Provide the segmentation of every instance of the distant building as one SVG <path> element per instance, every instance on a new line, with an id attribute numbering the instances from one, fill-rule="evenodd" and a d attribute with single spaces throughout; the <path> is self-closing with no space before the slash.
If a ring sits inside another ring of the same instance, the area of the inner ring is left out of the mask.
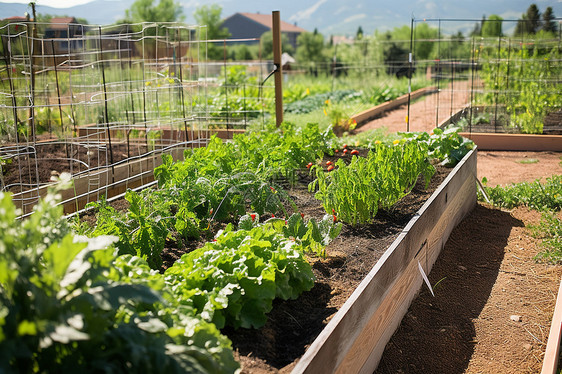
<path id="1" fill-rule="evenodd" d="M 222 26 L 230 32 L 232 39 L 243 39 L 260 38 L 266 32 L 272 30 L 272 16 L 267 14 L 241 13 L 237 13 L 223 20 Z M 297 37 L 306 30 L 295 25 L 282 21 L 280 22 L 281 33 L 287 35 L 290 44 L 295 48 L 297 44 Z M 249 44 L 257 43 L 258 41 L 253 42 L 246 42 Z"/>
<path id="2" fill-rule="evenodd" d="M 52 44 L 54 47 L 55 54 L 66 54 L 79 49 L 83 48 L 83 36 L 85 26 L 77 22 L 76 18 L 72 17 L 55 17 L 51 19 L 50 24 L 45 28 L 44 39 L 53 39 Z M 45 47 L 45 51 L 50 51 L 51 46 L 48 43 Z"/>

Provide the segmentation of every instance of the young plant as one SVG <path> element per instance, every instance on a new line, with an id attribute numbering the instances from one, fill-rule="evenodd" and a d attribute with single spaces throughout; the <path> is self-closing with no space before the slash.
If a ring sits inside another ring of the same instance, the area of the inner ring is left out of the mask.
<path id="1" fill-rule="evenodd" d="M 375 150 L 369 153 L 367 158 L 353 156 L 348 166 L 340 159 L 336 162 L 334 170 L 328 173 L 324 172 L 318 165 L 312 167 L 316 174 L 316 180 L 309 185 L 309 191 L 315 191 L 317 187 L 316 198 L 322 201 L 325 211 L 336 215 L 339 220 L 355 225 L 359 223 L 368 223 L 377 213 L 379 208 L 387 209 L 391 207 L 399 200 L 410 192 L 415 185 L 419 176 L 423 175 L 427 186 L 435 170 L 433 166 L 428 162 L 428 147 L 422 143 L 411 141 L 400 141 L 396 140 L 393 145 L 377 144 Z"/>

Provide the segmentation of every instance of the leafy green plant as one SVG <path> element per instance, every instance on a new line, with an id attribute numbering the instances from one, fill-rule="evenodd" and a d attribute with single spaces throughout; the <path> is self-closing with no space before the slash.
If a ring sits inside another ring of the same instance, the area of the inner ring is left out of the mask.
<path id="1" fill-rule="evenodd" d="M 103 200 L 90 204 L 98 210 L 96 228 L 90 234 L 91 236 L 106 235 L 116 235 L 119 239 L 116 244 L 120 254 L 130 254 L 138 256 L 146 260 L 152 268 L 157 269 L 161 266 L 162 262 L 160 255 L 164 247 L 165 241 L 168 235 L 168 231 L 165 224 L 165 219 L 159 214 L 162 212 L 155 208 L 152 201 L 133 191 L 130 190 L 125 193 L 125 199 L 129 202 L 130 208 L 126 214 L 119 213 Z"/>
<path id="2" fill-rule="evenodd" d="M 445 129 L 435 128 L 430 135 L 427 132 L 399 133 L 402 137 L 427 144 L 429 157 L 441 161 L 441 164 L 450 167 L 456 165 L 468 152 L 474 148 L 474 142 L 459 135 L 460 128 L 455 126 L 450 126 Z"/>
<path id="3" fill-rule="evenodd" d="M 277 231 L 273 225 L 267 224 L 234 230 L 231 224 L 217 235 L 215 241 L 206 243 L 204 247 L 184 255 L 171 267 L 167 269 L 164 275 L 168 283 L 178 297 L 191 304 L 203 318 L 214 323 L 220 328 L 226 325 L 235 327 L 258 328 L 264 325 L 267 319 L 266 315 L 272 308 L 272 302 L 277 297 L 284 299 L 295 299 L 304 291 L 311 289 L 314 284 L 313 270 L 304 257 L 302 248 L 298 243 L 287 238 Z"/>
<path id="4" fill-rule="evenodd" d="M 0 192 L 0 255 L 0 371 L 8 373 L 57 372 L 107 372 L 120 373 L 143 372 L 182 373 L 186 371 L 200 373 L 236 372 L 238 365 L 234 360 L 229 340 L 220 334 L 216 327 L 198 318 L 191 309 L 180 305 L 168 294 L 161 275 L 151 271 L 143 260 L 137 257 L 116 258 L 112 247 L 115 237 L 102 236 L 91 239 L 73 236 L 62 215 L 62 208 L 53 205 L 54 197 L 50 195 L 39 203 L 30 217 L 23 221 L 16 219 L 17 213 L 9 195 Z M 130 278 L 130 273 L 140 277 L 133 282 Z"/>
<path id="5" fill-rule="evenodd" d="M 491 204 L 510 209 L 520 205 L 524 205 L 540 211 L 553 210 L 558 210 L 562 209 L 562 175 L 554 175 L 547 178 L 543 184 L 539 179 L 532 182 L 523 182 L 506 186 L 485 187 L 485 191 Z"/>

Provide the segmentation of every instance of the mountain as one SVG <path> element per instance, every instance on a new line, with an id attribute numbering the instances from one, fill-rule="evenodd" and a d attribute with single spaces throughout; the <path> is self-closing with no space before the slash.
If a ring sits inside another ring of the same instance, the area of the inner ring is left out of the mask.
<path id="1" fill-rule="evenodd" d="M 331 35 L 354 35 L 360 25 L 365 33 L 369 34 L 376 30 L 383 31 L 410 24 L 412 17 L 419 21 L 426 19 L 462 19 L 466 21 L 440 21 L 443 33 L 451 33 L 460 30 L 465 33 L 471 30 L 476 22 L 486 15 L 496 14 L 506 19 L 518 19 L 526 10 L 531 3 L 536 3 L 542 13 L 548 5 L 552 7 L 556 16 L 562 17 L 562 0 L 481 0 L 461 1 L 439 0 L 395 0 L 391 1 L 367 0 L 344 1 L 340 0 L 315 0 L 311 1 L 293 0 L 276 1 L 268 0 L 217 0 L 213 2 L 222 7 L 222 17 L 227 17 L 237 12 L 245 12 L 269 14 L 274 10 L 279 10 L 283 20 L 297 25 L 311 31 L 315 29 L 327 37 Z M 63 15 L 85 18 L 92 24 L 110 24 L 124 17 L 126 11 L 135 0 L 94 0 L 87 4 L 61 9 L 37 5 L 37 12 L 42 14 Z M 26 4 L 4 3 L 0 2 L 0 13 L 2 18 L 17 15 L 21 15 L 30 10 Z M 183 7 L 186 23 L 194 23 L 193 12 L 197 7 L 210 3 L 205 0 L 184 0 L 179 2 Z M 513 28 L 515 22 L 504 25 L 504 32 Z M 430 26 L 437 27 L 439 22 L 432 22 Z"/>

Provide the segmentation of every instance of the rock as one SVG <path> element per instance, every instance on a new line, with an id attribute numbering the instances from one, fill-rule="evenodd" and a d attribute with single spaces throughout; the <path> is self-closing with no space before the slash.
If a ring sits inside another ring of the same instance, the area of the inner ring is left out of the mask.
<path id="1" fill-rule="evenodd" d="M 524 344 L 523 347 L 524 349 L 529 351 L 530 349 L 531 351 L 532 345 L 528 343 L 526 344 Z"/>
<path id="2" fill-rule="evenodd" d="M 517 322 L 521 322 L 522 320 L 522 316 L 518 315 L 511 315 L 510 318 L 513 321 Z"/>
<path id="3" fill-rule="evenodd" d="M 465 271 L 468 269 L 464 266 L 460 265 L 458 265 L 458 268 L 463 271 Z"/>

